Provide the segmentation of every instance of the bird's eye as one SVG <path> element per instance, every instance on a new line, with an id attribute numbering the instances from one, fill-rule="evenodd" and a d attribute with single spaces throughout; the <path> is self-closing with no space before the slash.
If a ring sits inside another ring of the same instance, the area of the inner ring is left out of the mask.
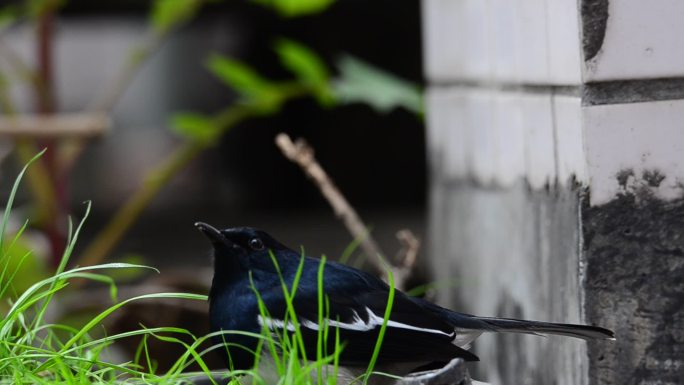
<path id="1" fill-rule="evenodd" d="M 264 249 L 264 245 L 262 241 L 258 238 L 253 238 L 249 240 L 249 246 L 254 250 L 262 250 Z"/>

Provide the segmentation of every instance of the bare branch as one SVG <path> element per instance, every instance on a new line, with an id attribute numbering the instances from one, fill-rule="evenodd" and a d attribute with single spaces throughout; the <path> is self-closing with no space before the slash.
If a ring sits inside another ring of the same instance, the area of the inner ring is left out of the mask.
<path id="1" fill-rule="evenodd" d="M 402 248 L 399 252 L 397 261 L 399 261 L 400 265 L 405 268 L 412 269 L 415 264 L 421 243 L 419 239 L 408 229 L 404 229 L 397 232 L 396 237 L 402 245 Z"/>
<path id="2" fill-rule="evenodd" d="M 276 143 L 287 158 L 293 162 L 299 164 L 306 174 L 316 183 L 324 197 L 328 200 L 334 211 L 336 216 L 341 219 L 354 238 L 361 239 L 361 247 L 366 254 L 370 257 L 375 267 L 380 271 L 384 271 L 383 264 L 385 263 L 383 258 L 384 254 L 375 241 L 367 232 L 367 227 L 360 218 L 357 213 L 314 157 L 314 150 L 303 140 L 299 138 L 295 144 L 286 134 L 280 133 L 276 138 Z"/>
<path id="3" fill-rule="evenodd" d="M 414 264 L 420 243 L 410 231 L 406 230 L 397 235 L 405 250 L 401 252 L 402 258 L 401 265 L 397 266 L 387 263 L 381 250 L 377 243 L 367 231 L 367 227 L 347 200 L 315 158 L 313 149 L 302 139 L 293 142 L 288 135 L 282 133 L 277 135 L 275 141 L 282 152 L 287 158 L 301 167 L 305 173 L 317 186 L 322 194 L 332 207 L 336 216 L 340 218 L 354 239 L 361 239 L 361 249 L 368 255 L 373 266 L 381 275 L 383 279 L 387 281 L 387 269 L 391 270 L 394 278 L 395 286 L 399 289 L 404 289 L 406 281 Z"/>
<path id="4" fill-rule="evenodd" d="M 402 247 L 397 254 L 395 261 L 397 263 L 395 275 L 399 274 L 403 282 L 407 280 L 414 268 L 421 243 L 419 239 L 408 229 L 404 229 L 397 232 L 396 236 Z"/>

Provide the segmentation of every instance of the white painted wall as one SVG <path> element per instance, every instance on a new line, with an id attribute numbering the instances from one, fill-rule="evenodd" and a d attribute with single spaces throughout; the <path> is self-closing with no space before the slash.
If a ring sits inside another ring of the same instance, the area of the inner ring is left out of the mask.
<path id="1" fill-rule="evenodd" d="M 684 76 L 684 41 L 681 37 L 684 30 L 684 2 L 677 0 L 659 0 L 646 3 L 635 0 L 615 0 L 607 2 L 609 15 L 602 47 L 594 58 L 585 62 L 583 66 L 584 78 L 586 82 L 632 79 L 648 79 Z"/>
<path id="2" fill-rule="evenodd" d="M 619 194 L 636 190 L 645 187 L 659 198 L 666 200 L 681 198 L 684 193 L 684 100 L 668 100 L 637 103 L 603 105 L 584 107 L 583 117 L 586 139 L 586 154 L 591 184 L 591 205 L 605 204 Z M 665 178 L 659 183 L 655 181 L 647 182 L 648 174 L 644 177 L 644 172 L 657 172 Z M 622 187 L 618 182 L 618 173 L 631 170 L 633 174 Z"/>
<path id="3" fill-rule="evenodd" d="M 614 247 L 617 253 L 630 248 L 620 236 L 626 224 L 609 222 L 614 210 L 602 217 L 602 207 L 628 194 L 636 198 L 670 202 L 684 197 L 684 38 L 684 3 L 676 0 L 649 2 L 624 0 L 424 0 L 423 5 L 426 75 L 429 81 L 427 103 L 427 126 L 431 173 L 430 250 L 436 280 L 459 282 L 455 290 L 441 292 L 444 304 L 482 315 L 514 316 L 564 322 L 590 322 L 582 309 L 589 309 L 594 318 L 631 331 L 642 326 L 609 314 L 604 317 L 598 300 L 610 295 L 625 304 L 644 300 L 629 292 L 601 293 L 601 282 L 590 282 L 586 279 L 612 279 L 611 266 L 593 265 L 604 246 Z M 659 375 L 641 362 L 664 362 L 662 357 L 647 357 L 644 346 L 594 344 L 588 349 L 583 342 L 554 338 L 547 340 L 483 337 L 474 348 L 484 361 L 478 365 L 482 378 L 500 384 L 555 384 L 624 383 L 624 379 L 644 378 L 647 384 Z M 592 255 L 583 255 L 582 235 L 584 230 L 600 232 L 603 238 L 593 244 Z M 667 229 L 650 226 L 647 231 L 666 245 L 678 244 Z M 605 351 L 610 358 L 629 353 L 634 367 L 625 367 L 616 360 L 595 362 Z M 631 257 L 645 257 L 652 248 L 645 246 Z M 658 319 L 648 320 L 648 330 L 659 330 Z M 638 341 L 656 345 L 656 335 Z M 588 206 L 582 206 L 583 191 L 589 192 Z M 658 258 L 682 259 L 676 253 Z M 655 222 L 645 211 L 644 223 Z M 585 297 L 585 287 L 593 290 L 590 298 Z M 608 18 L 597 20 L 604 9 Z"/>
<path id="4" fill-rule="evenodd" d="M 423 14 L 425 57 L 425 66 L 428 79 L 438 83 L 457 80 L 478 81 L 488 83 L 573 85 L 580 82 L 581 78 L 578 7 L 576 1 L 560 0 L 555 1 L 541 0 L 423 0 Z"/>

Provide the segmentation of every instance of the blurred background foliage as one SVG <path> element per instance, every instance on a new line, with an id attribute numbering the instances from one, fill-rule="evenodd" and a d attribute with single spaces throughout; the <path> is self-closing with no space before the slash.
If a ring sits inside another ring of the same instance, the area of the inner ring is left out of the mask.
<path id="1" fill-rule="evenodd" d="M 117 277 L 124 281 L 200 291 L 209 283 L 208 248 L 191 224 L 200 219 L 224 227 L 246 225 L 263 228 L 294 247 L 304 245 L 311 255 L 341 255 L 352 240 L 302 173 L 279 153 L 272 140 L 279 131 L 306 138 L 315 148 L 318 159 L 371 225 L 376 237 L 386 250 L 397 250 L 394 233 L 405 226 L 422 236 L 426 185 L 420 43 L 419 2 L 336 0 L 110 0 L 23 0 L 0 5 L 0 110 L 5 127 L 26 116 L 104 115 L 109 128 L 95 138 L 56 133 L 40 136 L 0 133 L 2 192 L 8 191 L 14 171 L 44 146 L 49 150 L 29 172 L 27 186 L 10 223 L 10 236 L 28 219 L 30 226 L 9 251 L 15 293 L 47 274 L 56 263 L 64 246 L 66 219 L 80 202 L 93 199 L 93 211 L 71 263 L 85 265 L 105 261 L 143 261 L 168 273 L 142 282 L 138 275 Z M 98 301 L 93 298 L 73 302 L 72 318 Z M 151 322 L 158 318 L 158 308 L 147 317 L 143 308 L 134 314 Z M 113 322 L 118 325 L 136 326 L 140 322 L 123 316 Z M 192 277 L 182 274 L 188 264 L 197 267 Z"/>

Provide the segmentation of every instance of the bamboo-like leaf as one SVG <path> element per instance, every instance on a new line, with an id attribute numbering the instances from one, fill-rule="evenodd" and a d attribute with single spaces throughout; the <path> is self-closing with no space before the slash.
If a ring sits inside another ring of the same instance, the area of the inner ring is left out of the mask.
<path id="1" fill-rule="evenodd" d="M 0 30 L 12 24 L 19 18 L 20 14 L 19 8 L 15 4 L 11 4 L 0 7 Z"/>
<path id="2" fill-rule="evenodd" d="M 333 91 L 339 102 L 368 104 L 380 112 L 388 112 L 400 106 L 421 116 L 424 110 L 422 93 L 420 87 L 386 72 L 351 56 L 345 56 L 339 61 L 338 66 L 341 73 L 340 77 L 333 82 Z"/>
<path id="3" fill-rule="evenodd" d="M 39 17 L 48 12 L 53 12 L 66 4 L 67 0 L 28 0 L 23 3 L 25 13 L 28 17 L 35 18 Z"/>
<path id="4" fill-rule="evenodd" d="M 154 30 L 158 34 L 162 34 L 166 33 L 171 29 L 192 19 L 198 11 L 203 2 L 200 0 L 155 0 L 151 9 L 149 16 L 149 20 Z"/>
<path id="5" fill-rule="evenodd" d="M 293 17 L 304 16 L 319 13 L 325 10 L 333 4 L 335 3 L 335 0 L 251 0 L 254 2 L 266 7 L 273 9 L 281 15 L 287 17 Z"/>
<path id="6" fill-rule="evenodd" d="M 207 116 L 194 113 L 177 113 L 172 118 L 171 126 L 173 131 L 179 135 L 190 140 L 202 143 L 211 143 L 216 141 L 221 134 L 221 127 L 216 124 L 215 120 Z"/>
<path id="7" fill-rule="evenodd" d="M 224 83 L 232 88 L 239 93 L 253 97 L 263 93 L 265 89 L 269 87 L 269 82 L 263 78 L 254 70 L 248 65 L 240 61 L 227 57 L 216 54 L 213 54 L 208 58 L 207 65 L 211 72 Z"/>
<path id="8" fill-rule="evenodd" d="M 224 83 L 232 88 L 242 96 L 243 102 L 246 102 L 265 113 L 274 113 L 279 109 L 286 96 L 283 89 L 276 84 L 264 78 L 248 65 L 240 61 L 220 55 L 215 54 L 210 56 L 207 65 L 211 72 L 216 76 Z"/>
<path id="9" fill-rule="evenodd" d="M 278 54 L 283 65 L 296 75 L 299 81 L 311 88 L 320 104 L 324 106 L 329 106 L 333 104 L 335 99 L 330 88 L 328 69 L 322 59 L 313 51 L 300 43 L 286 39 L 279 39 L 276 43 L 275 49 Z"/>

